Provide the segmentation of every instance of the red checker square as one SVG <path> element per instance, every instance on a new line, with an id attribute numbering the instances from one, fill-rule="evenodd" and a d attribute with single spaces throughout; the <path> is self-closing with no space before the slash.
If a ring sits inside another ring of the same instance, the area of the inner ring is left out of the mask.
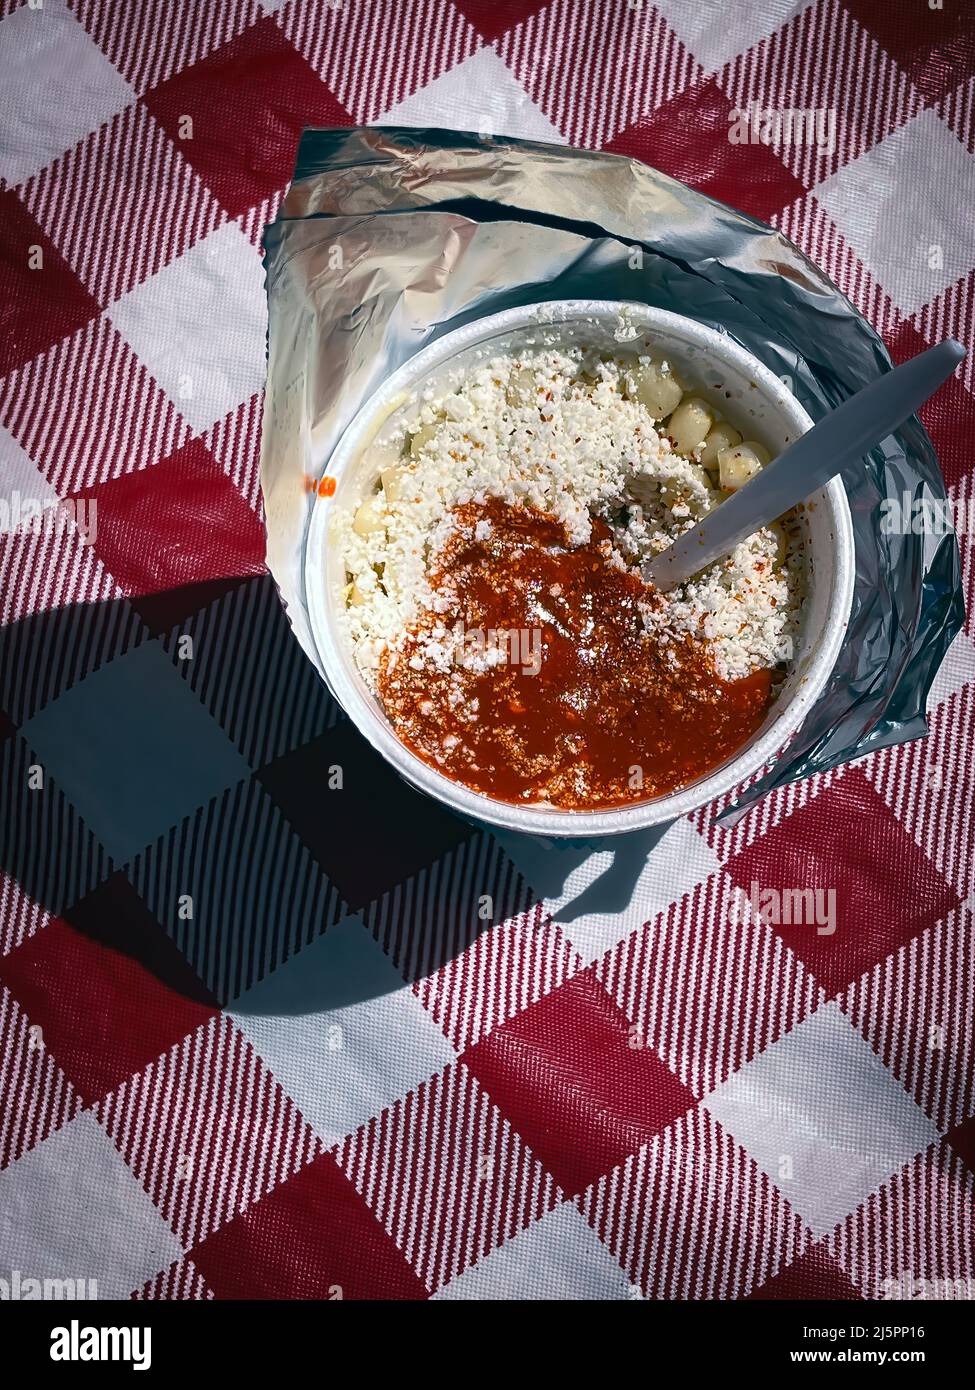
<path id="1" fill-rule="evenodd" d="M 219 600 L 248 582 L 247 577 L 234 578 L 228 577 L 188 584 L 133 598 L 133 604 L 143 622 L 154 637 L 172 637 L 174 630 Z"/>
<path id="2" fill-rule="evenodd" d="M 860 770 L 849 773 L 728 861 L 725 867 L 737 885 L 761 906 L 766 890 L 777 890 L 780 917 L 784 915 L 782 890 L 835 892 L 835 932 L 819 932 L 817 924 L 769 924 L 832 996 L 944 916 L 959 903 L 958 895 L 901 825 L 895 815 Z M 771 917 L 776 903 L 765 900 Z"/>
<path id="3" fill-rule="evenodd" d="M 461 12 L 474 26 L 481 37 L 491 43 L 530 19 L 547 7 L 549 0 L 454 0 L 454 8 Z"/>
<path id="4" fill-rule="evenodd" d="M 951 1147 L 959 1156 L 971 1171 L 975 1175 L 975 1114 L 950 1131 L 946 1136 L 946 1140 Z"/>
<path id="5" fill-rule="evenodd" d="M 956 486 L 973 471 L 975 460 L 970 443 L 975 426 L 975 399 L 962 383 L 956 371 L 920 411 L 920 417 L 933 442 L 944 479 L 948 486 Z M 904 321 L 886 341 L 894 362 L 900 363 L 932 346 L 910 322 Z"/>
<path id="6" fill-rule="evenodd" d="M 350 125 L 350 116 L 281 31 L 271 16 L 253 25 L 205 58 L 146 94 L 143 101 L 231 216 L 236 217 L 285 186 L 292 172 L 298 138 L 304 126 Z M 192 138 L 187 138 L 188 120 L 192 122 Z"/>
<path id="7" fill-rule="evenodd" d="M 95 1102 L 216 1012 L 216 1002 L 122 875 L 115 874 L 74 906 L 62 919 L 55 919 L 0 962 L 0 977 L 23 1007 L 31 1022 L 41 1026 L 45 1045 L 87 1103 Z"/>
<path id="8" fill-rule="evenodd" d="M 165 594 L 176 623 L 188 610 L 177 594 L 172 600 L 169 592 L 216 581 L 235 580 L 264 572 L 264 533 L 260 522 L 200 439 L 195 439 L 148 469 L 122 475 L 100 485 L 87 495 L 97 500 L 98 532 L 94 549 L 128 596 Z M 192 612 L 203 606 L 227 586 L 198 594 Z M 150 604 L 156 627 L 166 619 Z"/>
<path id="9" fill-rule="evenodd" d="M 190 1252 L 194 1265 L 219 1299 L 425 1299 L 429 1292 L 329 1154 L 324 1154 Z"/>
<path id="10" fill-rule="evenodd" d="M 74 332 L 100 312 L 98 305 L 14 190 L 0 190 L 0 378 Z"/>
<path id="11" fill-rule="evenodd" d="M 767 145 L 732 144 L 728 138 L 732 123 L 729 116 L 733 108 L 713 77 L 698 81 L 626 129 L 605 146 L 608 151 L 638 158 L 693 186 L 701 192 L 765 221 L 807 191 Z"/>
<path id="12" fill-rule="evenodd" d="M 971 75 L 973 48 L 975 44 L 975 11 L 962 0 L 936 7 L 928 4 L 921 6 L 891 4 L 889 0 L 843 0 L 843 7 L 872 34 L 928 100 L 935 99 Z"/>
<path id="13" fill-rule="evenodd" d="M 631 1047 L 630 1021 L 603 989 L 591 967 L 496 1029 L 461 1056 L 503 1114 L 568 1195 L 575 1195 L 643 1146 L 696 1103 L 694 1096 L 649 1047 Z"/>
<path id="14" fill-rule="evenodd" d="M 749 1294 L 746 1301 L 780 1301 L 795 1300 L 846 1301 L 861 1300 L 861 1295 L 845 1271 L 833 1258 L 822 1244 L 815 1244 L 798 1259 Z"/>
<path id="15" fill-rule="evenodd" d="M 432 799 L 410 788 L 369 745 L 350 723 L 342 722 L 316 739 L 289 752 L 261 770 L 259 780 L 351 908 L 359 908 L 399 884 L 475 833 L 470 825 Z M 328 787 L 335 767 L 342 770 L 342 788 Z"/>

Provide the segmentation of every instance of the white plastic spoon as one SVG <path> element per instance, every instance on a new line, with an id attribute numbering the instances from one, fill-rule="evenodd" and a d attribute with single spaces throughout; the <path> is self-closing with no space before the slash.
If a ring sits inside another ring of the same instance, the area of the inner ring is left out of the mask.
<path id="1" fill-rule="evenodd" d="M 834 409 L 713 511 L 642 567 L 643 577 L 665 592 L 731 551 L 736 544 L 810 496 L 847 465 L 854 463 L 900 426 L 932 396 L 966 355 L 964 346 L 950 337 L 883 375 Z"/>

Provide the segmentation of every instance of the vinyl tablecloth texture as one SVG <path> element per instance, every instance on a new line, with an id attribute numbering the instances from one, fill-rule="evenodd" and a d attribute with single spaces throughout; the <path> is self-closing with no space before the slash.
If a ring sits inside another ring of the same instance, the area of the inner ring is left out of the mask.
<path id="1" fill-rule="evenodd" d="M 266 332 L 260 236 L 280 202 L 303 125 L 442 125 L 581 145 L 635 155 L 781 228 L 836 280 L 902 359 L 950 332 L 975 348 L 975 11 L 951 0 L 940 10 L 886 0 L 631 3 L 627 0 L 343 0 L 5 3 L 0 31 L 0 1280 L 82 1279 L 102 1297 L 878 1299 L 899 1291 L 975 1293 L 975 921 L 975 648 L 969 619 L 930 693 L 931 736 L 775 793 L 731 829 L 714 825 L 714 809 L 592 852 L 476 829 L 401 784 L 343 718 L 296 645 L 267 572 L 257 471 Z M 973 354 L 924 415 L 956 506 L 969 612 L 973 606 Z M 832 111 L 836 138 L 827 146 L 733 142 L 733 110 Z"/>

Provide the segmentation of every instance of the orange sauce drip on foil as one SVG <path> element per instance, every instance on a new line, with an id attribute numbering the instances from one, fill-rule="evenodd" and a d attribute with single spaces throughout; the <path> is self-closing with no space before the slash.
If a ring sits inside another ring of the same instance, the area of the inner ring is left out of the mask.
<path id="1" fill-rule="evenodd" d="M 430 579 L 446 610 L 436 616 L 448 629 L 463 633 L 467 651 L 496 648 L 506 659 L 489 667 L 450 662 L 445 670 L 432 667 L 425 647 L 433 624 L 425 618 L 394 657 L 386 654 L 380 668 L 379 695 L 397 735 L 419 757 L 452 779 L 494 798 L 513 803 L 547 802 L 562 809 L 596 809 L 637 803 L 691 783 L 732 756 L 760 725 L 771 698 L 771 674 L 763 669 L 730 684 L 718 678 L 708 646 L 687 636 L 665 643 L 645 629 L 644 612 L 659 601 L 650 585 L 610 562 L 609 529 L 597 519 L 589 544 L 573 547 L 561 522 L 529 508 L 491 500 L 454 509 L 455 529 Z"/>

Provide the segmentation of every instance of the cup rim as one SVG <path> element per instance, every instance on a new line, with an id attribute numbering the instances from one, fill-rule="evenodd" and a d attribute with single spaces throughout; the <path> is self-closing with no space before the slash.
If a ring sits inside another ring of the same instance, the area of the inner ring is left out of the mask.
<path id="1" fill-rule="evenodd" d="M 849 619 L 854 587 L 854 543 L 849 503 L 842 481 L 835 477 L 818 493 L 826 499 L 833 535 L 830 611 L 801 683 L 761 737 L 732 759 L 690 786 L 641 803 L 599 810 L 571 810 L 507 803 L 468 788 L 427 764 L 402 743 L 375 705 L 360 677 L 351 675 L 352 658 L 334 624 L 326 574 L 328 505 L 316 497 L 305 538 L 304 577 L 313 642 L 329 689 L 362 735 L 409 783 L 467 817 L 508 830 L 555 838 L 586 839 L 621 834 L 676 820 L 720 797 L 754 776 L 787 743 L 819 695 L 838 657 Z M 749 375 L 769 405 L 785 415 L 797 436 L 812 427 L 813 420 L 780 379 L 734 339 L 683 315 L 630 301 L 572 299 L 518 306 L 468 323 L 440 337 L 399 366 L 359 408 L 326 461 L 328 474 L 339 481 L 353 459 L 371 442 L 403 392 L 465 350 L 519 328 L 557 328 L 559 323 L 625 317 L 637 318 L 641 329 L 667 331 Z"/>

